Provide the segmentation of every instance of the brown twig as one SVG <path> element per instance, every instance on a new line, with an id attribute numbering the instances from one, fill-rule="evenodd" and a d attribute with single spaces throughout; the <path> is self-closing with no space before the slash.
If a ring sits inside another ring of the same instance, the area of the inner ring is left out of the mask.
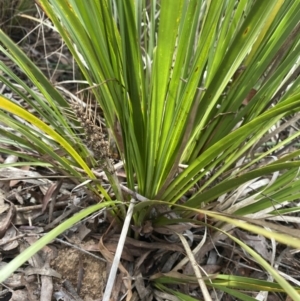
<path id="1" fill-rule="evenodd" d="M 16 211 L 19 212 L 25 212 L 33 210 L 42 209 L 43 205 L 44 204 L 38 204 L 40 205 L 36 205 L 24 207 L 16 207 Z M 55 204 L 55 207 L 63 207 L 69 204 L 69 201 L 61 201 L 63 202 L 59 202 Z"/>

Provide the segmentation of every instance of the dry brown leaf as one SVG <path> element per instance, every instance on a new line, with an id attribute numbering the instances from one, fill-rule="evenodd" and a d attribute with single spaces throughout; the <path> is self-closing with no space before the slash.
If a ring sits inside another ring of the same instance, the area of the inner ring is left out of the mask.
<path id="1" fill-rule="evenodd" d="M 139 241 L 129 237 L 126 238 L 125 246 L 132 250 L 132 249 L 136 248 L 137 249 L 154 250 L 159 249 L 171 251 L 175 251 L 182 252 L 184 251 L 182 247 L 180 245 L 176 244 L 165 243 L 157 242 L 151 242 L 151 243 L 143 241 Z M 117 234 L 114 235 L 104 239 L 106 240 L 105 241 L 112 243 L 116 243 L 119 241 L 119 237 L 121 237 Z"/>
<path id="2" fill-rule="evenodd" d="M 49 223 L 51 221 L 53 212 L 54 206 L 55 201 L 63 182 L 64 181 L 60 180 L 59 181 L 51 185 L 47 191 L 44 197 L 42 202 L 43 206 L 42 210 L 43 214 L 50 200 L 52 199 L 52 205 L 50 205 L 49 219 Z"/>
<path id="3" fill-rule="evenodd" d="M 16 193 L 15 191 L 14 196 L 18 202 L 19 204 L 23 205 L 24 204 L 24 200 L 22 196 L 17 192 Z M 21 186 L 17 187 L 19 188 L 20 187 L 21 189 Z"/>
<path id="4" fill-rule="evenodd" d="M 259 254 L 265 259 L 269 261 L 271 258 L 272 252 L 268 250 L 269 246 L 269 244 L 267 240 L 264 236 L 256 235 L 250 235 L 245 232 L 238 229 L 235 229 L 235 233 L 237 234 L 238 238 L 246 244 L 251 247 Z"/>
<path id="5" fill-rule="evenodd" d="M 137 270 L 138 272 L 141 266 L 152 251 L 153 250 L 150 250 L 145 252 L 135 261 L 134 270 L 134 274 L 137 274 Z"/>
<path id="6" fill-rule="evenodd" d="M 164 300 L 173 301 L 180 301 L 180 299 L 173 295 L 173 294 L 161 291 L 161 290 L 154 289 L 153 292 L 155 298 L 154 299 L 154 300 L 158 300 L 160 301 Z"/>
<path id="7" fill-rule="evenodd" d="M 167 235 L 171 235 L 175 233 L 185 233 L 183 232 L 192 228 L 191 224 L 183 223 L 182 224 L 172 225 L 163 226 L 159 227 L 154 227 L 154 231 L 161 234 Z"/>
<path id="8" fill-rule="evenodd" d="M 0 222 L 0 239 L 3 238 L 7 230 L 10 226 L 16 214 L 16 209 L 14 205 L 14 204 L 9 201 L 6 202 L 10 203 L 10 207 L 9 210 L 5 216 Z"/>
<path id="9" fill-rule="evenodd" d="M 4 192 L 0 189 L 0 215 L 9 209 L 9 205 L 5 203 L 5 196 Z"/>
<path id="10" fill-rule="evenodd" d="M 43 276 L 45 275 L 41 276 L 41 284 L 42 282 L 41 291 L 40 300 L 50 301 L 52 300 L 53 292 L 53 281 L 51 276 Z"/>
<path id="11" fill-rule="evenodd" d="M 70 281 L 66 280 L 63 283 L 63 284 L 67 291 L 71 294 L 72 298 L 70 301 L 83 301 L 77 293 L 76 289 L 74 287 Z"/>
<path id="12" fill-rule="evenodd" d="M 100 240 L 98 245 L 100 252 L 105 259 L 109 262 L 112 263 L 114 259 L 114 255 L 106 248 L 103 242 L 103 235 Z M 129 274 L 128 273 L 124 266 L 120 263 L 119 265 L 119 269 L 125 274 Z"/>
<path id="13" fill-rule="evenodd" d="M 56 300 L 69 301 L 76 301 L 76 298 L 75 300 L 73 295 L 64 288 L 62 286 L 59 290 L 54 293 L 54 298 L 55 296 Z M 79 300 L 82 301 L 82 299 Z"/>
<path id="14" fill-rule="evenodd" d="M 16 230 L 14 227 L 10 227 L 6 232 L 3 238 L 1 239 L 0 240 L 0 245 L 2 250 L 5 251 L 10 251 L 17 248 L 19 245 L 18 241 L 15 239 L 14 238 L 16 235 Z"/>
<path id="15" fill-rule="evenodd" d="M 149 237 L 152 234 L 153 230 L 152 221 L 145 221 L 143 225 L 141 227 L 137 227 L 132 225 L 131 228 L 141 236 Z"/>
<path id="16" fill-rule="evenodd" d="M 19 290 L 13 291 L 12 299 L 11 297 L 10 301 L 20 301 L 29 300 L 28 295 L 28 294 L 25 289 L 21 289 L 23 290 Z"/>
<path id="17" fill-rule="evenodd" d="M 24 286 L 21 279 L 22 274 L 18 273 L 16 273 L 12 275 L 7 279 L 4 282 L 5 285 L 12 289 L 16 289 Z M 36 283 L 37 281 L 37 280 L 36 276 L 32 275 L 32 276 L 25 277 L 25 278 L 28 283 L 32 282 Z"/>
<path id="18" fill-rule="evenodd" d="M 10 187 L 14 187 L 16 185 L 21 181 L 19 180 L 11 180 L 9 184 Z M 19 169 L 26 171 L 30 170 L 30 166 L 23 166 Z"/>
<path id="19" fill-rule="evenodd" d="M 132 262 L 134 261 L 134 258 L 133 253 L 135 254 L 134 255 L 137 255 L 137 252 L 134 252 L 128 251 L 130 250 L 125 246 L 124 245 L 123 251 L 121 255 L 121 258 L 127 261 Z M 117 243 L 111 243 L 107 242 L 109 243 L 105 243 L 105 246 L 108 251 L 114 255 L 117 248 Z"/>
<path id="20" fill-rule="evenodd" d="M 135 284 L 137 290 L 140 298 L 139 300 L 144 301 L 149 301 L 153 300 L 153 297 L 152 292 L 149 288 L 145 286 L 144 280 L 141 273 L 140 273 L 134 278 L 136 279 Z"/>
<path id="21" fill-rule="evenodd" d="M 218 272 L 222 269 L 222 266 L 215 264 L 207 264 L 209 265 L 204 265 L 200 267 L 208 274 L 214 274 Z"/>
<path id="22" fill-rule="evenodd" d="M 46 267 L 44 266 L 40 268 L 31 267 L 27 267 L 25 270 L 25 275 L 29 276 L 30 275 L 36 274 L 41 275 L 55 277 L 59 279 L 61 279 L 62 275 L 57 272 L 49 267 Z"/>
<path id="23" fill-rule="evenodd" d="M 77 236 L 80 240 L 81 241 L 89 234 L 91 233 L 91 229 L 87 228 L 85 224 L 80 224 L 78 230 L 78 234 Z"/>
<path id="24" fill-rule="evenodd" d="M 44 178 L 40 173 L 34 171 L 28 170 L 23 170 L 18 168 L 12 167 L 8 167 L 4 168 L 1 168 L 1 177 L 5 178 L 9 181 L 16 180 L 21 180 L 24 182 L 30 183 L 35 185 L 39 185 L 41 190 L 45 195 L 46 191 L 44 192 L 45 188 L 47 191 L 47 185 L 53 183 L 48 179 Z M 0 185 L 1 185 L 3 181 L 1 178 Z"/>
<path id="25" fill-rule="evenodd" d="M 18 168 L 12 167 L 7 167 L 5 168 L 1 168 L 1 177 L 8 178 L 21 178 L 32 177 L 39 178 L 42 176 L 37 172 L 36 172 L 28 170 L 23 170 Z"/>
<path id="26" fill-rule="evenodd" d="M 111 301 L 113 300 L 117 300 L 121 299 L 119 297 L 122 293 L 123 274 L 118 274 L 120 275 L 117 275 L 114 286 L 114 290 L 112 292 L 110 299 Z"/>

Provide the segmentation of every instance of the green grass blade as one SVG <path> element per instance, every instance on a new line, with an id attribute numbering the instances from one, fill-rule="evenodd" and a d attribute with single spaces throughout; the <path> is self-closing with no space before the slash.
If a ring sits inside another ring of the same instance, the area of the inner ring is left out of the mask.
<path id="1" fill-rule="evenodd" d="M 110 201 L 111 202 L 105 202 L 94 205 L 87 208 L 81 211 L 77 214 L 67 220 L 52 230 L 33 244 L 21 253 L 1 269 L 0 278 L 0 283 L 6 280 L 11 274 L 13 272 L 40 250 L 46 245 L 50 243 L 54 239 L 67 230 L 75 224 L 87 216 L 103 208 L 107 208 L 111 206 L 114 206 L 118 204 L 118 202 L 114 202 Z"/>

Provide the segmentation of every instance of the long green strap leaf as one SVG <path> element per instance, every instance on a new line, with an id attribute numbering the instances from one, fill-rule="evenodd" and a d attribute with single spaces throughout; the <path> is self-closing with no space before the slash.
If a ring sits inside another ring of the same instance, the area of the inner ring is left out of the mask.
<path id="1" fill-rule="evenodd" d="M 103 208 L 107 208 L 121 203 L 113 200 L 109 202 L 105 202 L 94 205 L 87 208 L 81 211 L 58 226 L 52 230 L 21 253 L 1 269 L 0 274 L 0 284 L 4 281 L 18 268 L 46 245 L 50 243 L 54 239 L 67 230 L 71 228 L 74 224 L 78 222 L 87 216 Z"/>

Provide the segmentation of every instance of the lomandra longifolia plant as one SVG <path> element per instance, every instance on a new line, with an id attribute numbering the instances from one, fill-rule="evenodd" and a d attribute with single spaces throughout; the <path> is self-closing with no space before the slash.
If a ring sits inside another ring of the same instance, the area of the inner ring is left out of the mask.
<path id="1" fill-rule="evenodd" d="M 298 188 L 299 151 L 297 147 L 291 147 L 298 138 L 300 131 L 290 131 L 284 136 L 279 134 L 296 123 L 300 106 L 299 63 L 300 44 L 299 39 L 299 1 L 206 0 L 122 1 L 40 0 L 39 5 L 50 19 L 73 55 L 86 81 L 86 87 L 93 95 L 94 106 L 101 108 L 108 131 L 93 123 L 80 126 L 86 140 L 81 140 L 74 119 L 83 118 L 75 112 L 81 102 L 67 101 L 59 91 L 8 37 L 0 32 L 1 52 L 19 66 L 37 90 L 33 90 L 24 82 L 20 81 L 4 63 L 0 63 L 1 70 L 0 79 L 16 93 L 22 96 L 36 114 L 25 111 L 13 100 L 1 97 L 1 120 L 16 132 L 1 131 L 7 144 L 16 142 L 25 149 L 32 149 L 39 154 L 47 153 L 52 159 L 52 167 L 84 181 L 88 178 L 96 180 L 96 176 L 92 169 L 101 161 L 112 184 L 116 200 L 112 200 L 102 186 L 89 182 L 89 189 L 106 199 L 100 206 L 112 208 L 112 214 L 121 224 L 124 220 L 130 204 L 128 194 L 136 200 L 132 204 L 131 235 L 139 240 L 147 222 L 151 231 L 160 226 L 189 222 L 195 225 L 201 222 L 212 228 L 212 243 L 227 235 L 251 255 L 295 301 L 299 299 L 298 293 L 259 255 L 240 240 L 230 235 L 229 231 L 237 227 L 260 234 L 296 248 L 300 248 L 300 241 L 282 228 L 276 228 L 264 219 L 288 220 L 297 209 L 293 202 L 299 198 Z M 109 139 L 113 140 L 117 147 L 126 172 L 126 185 L 118 183 L 109 159 Z M 21 265 L 35 251 L 76 221 L 74 219 L 22 257 L 11 269 Z M 153 280 L 157 288 L 166 290 L 167 278 L 161 275 Z M 211 279 L 206 284 L 226 290 L 217 280 Z M 91 155 L 87 148 L 95 144 L 92 161 L 87 160 Z M 246 281 L 240 286 L 231 285 L 236 289 L 249 289 Z M 98 120 L 93 109 L 89 121 Z M 200 216 L 210 216 L 211 224 L 207 223 Z M 57 156 L 57 149 L 63 149 L 65 156 Z M 90 209 L 77 219 L 92 213 Z M 227 293 L 234 295 L 236 291 L 228 289 Z M 178 274 L 172 277 L 181 283 Z M 26 128 L 19 118 L 28 122 Z M 100 209 L 98 204 L 92 210 Z"/>

